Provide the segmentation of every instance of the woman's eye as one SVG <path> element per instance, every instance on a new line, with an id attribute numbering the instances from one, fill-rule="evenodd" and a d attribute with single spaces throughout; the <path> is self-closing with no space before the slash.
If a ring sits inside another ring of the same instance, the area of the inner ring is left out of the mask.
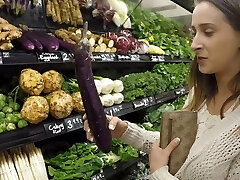
<path id="1" fill-rule="evenodd" d="M 204 34 L 209 37 L 211 37 L 212 36 L 214 32 L 212 31 L 205 31 Z"/>

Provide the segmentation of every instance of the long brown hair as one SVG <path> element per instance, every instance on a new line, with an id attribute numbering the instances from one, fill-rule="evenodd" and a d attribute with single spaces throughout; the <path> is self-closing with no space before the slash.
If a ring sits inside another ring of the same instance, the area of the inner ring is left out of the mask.
<path id="1" fill-rule="evenodd" d="M 190 69 L 189 77 L 188 82 L 189 89 L 193 88 L 194 92 L 194 96 L 192 100 L 188 106 L 187 105 L 186 109 L 194 111 L 198 110 L 205 99 L 211 99 L 215 96 L 218 91 L 216 77 L 215 79 L 215 74 L 204 74 L 200 72 L 198 66 L 196 58 L 195 58 L 192 63 Z M 229 23 L 236 31 L 240 31 L 240 1 L 238 0 L 197 0 L 196 4 L 197 3 L 203 2 L 203 1 L 211 3 L 214 5 L 223 12 L 229 22 Z M 235 84 L 235 87 L 232 89 L 233 95 L 226 100 L 223 104 L 220 111 L 221 118 L 223 118 L 223 112 L 225 105 L 226 105 L 240 95 L 240 71 L 234 78 L 231 83 Z"/>

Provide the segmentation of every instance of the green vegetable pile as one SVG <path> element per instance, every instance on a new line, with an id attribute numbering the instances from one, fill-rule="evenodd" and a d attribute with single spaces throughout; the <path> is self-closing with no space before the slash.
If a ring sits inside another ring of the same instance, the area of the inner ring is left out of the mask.
<path id="1" fill-rule="evenodd" d="M 161 63 L 154 66 L 153 71 L 155 73 L 161 74 L 165 83 L 167 84 L 167 91 L 173 90 L 178 88 L 182 88 L 185 84 L 186 86 L 186 80 L 188 73 L 189 68 L 189 64 L 182 63 L 178 64 L 174 63 L 165 64 Z"/>
<path id="2" fill-rule="evenodd" d="M 132 26 L 133 30 L 133 35 L 139 39 L 146 39 L 152 44 L 157 46 L 164 50 L 166 54 L 172 57 L 189 58 L 193 59 L 194 54 L 190 47 L 190 38 L 184 32 L 183 26 L 176 22 L 172 20 L 165 18 L 161 14 L 152 12 L 148 10 L 144 9 L 139 6 L 131 15 Z M 132 12 L 133 8 L 136 7 L 136 4 L 128 1 L 124 1 L 128 4 L 129 12 Z"/>
<path id="3" fill-rule="evenodd" d="M 189 64 L 179 63 L 181 64 L 167 64 L 162 63 L 155 65 L 152 72 L 146 71 L 148 72 L 140 73 L 133 73 L 128 75 L 121 78 L 120 79 L 123 83 L 124 87 L 124 91 L 122 92 L 124 96 L 124 102 L 131 102 L 135 100 L 136 99 L 151 96 L 175 89 L 184 87 L 186 85 L 186 81 L 187 73 L 188 75 Z"/>
<path id="4" fill-rule="evenodd" d="M 156 73 L 148 72 L 149 71 L 142 73 L 136 73 L 130 74 L 119 79 L 123 82 L 124 88 L 123 92 L 122 92 L 124 96 L 124 102 L 129 102 L 133 101 L 138 98 L 143 98 L 148 96 L 152 96 L 156 94 L 159 94 L 165 91 L 166 89 L 166 85 L 161 75 Z"/>
<path id="5" fill-rule="evenodd" d="M 24 120 L 21 117 L 20 112 L 19 114 L 20 107 L 21 106 L 17 103 L 15 97 L 14 100 L 11 96 L 7 96 L 3 94 L 0 94 L 0 133 L 2 133 L 6 131 L 10 131 L 15 130 L 18 126 L 18 128 L 22 128 L 28 126 L 28 123 Z"/>
<path id="6" fill-rule="evenodd" d="M 106 154 L 100 151 L 96 145 L 92 143 L 76 143 L 65 152 L 59 154 L 52 158 L 46 160 L 46 164 L 48 165 L 48 171 L 51 179 L 56 180 L 65 180 L 80 179 L 84 179 L 89 180 L 91 176 L 98 172 L 101 169 L 107 166 L 112 166 L 119 160 L 123 161 L 127 161 L 134 157 L 138 157 L 138 152 L 132 147 L 128 145 L 124 144 L 117 140 L 113 140 L 113 147 L 111 152 Z"/>

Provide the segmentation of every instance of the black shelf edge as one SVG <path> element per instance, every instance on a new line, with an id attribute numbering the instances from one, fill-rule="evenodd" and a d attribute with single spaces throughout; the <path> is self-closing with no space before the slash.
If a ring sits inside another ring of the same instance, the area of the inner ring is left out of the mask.
<path id="1" fill-rule="evenodd" d="M 133 158 L 130 160 L 125 162 L 121 161 L 117 162 L 115 165 L 115 167 L 106 167 L 102 169 L 99 173 L 94 174 L 91 178 L 91 180 L 112 180 L 116 179 L 116 177 L 125 171 L 132 166 L 138 163 L 141 159 L 141 157 L 137 157 L 139 158 Z"/>
<path id="2" fill-rule="evenodd" d="M 22 129 L 18 129 L 13 131 L 7 132 L 0 134 L 0 151 L 11 148 L 34 142 L 36 142 L 51 138 L 57 136 L 73 131 L 78 130 L 83 128 L 83 122 L 81 114 L 75 114 L 63 119 L 58 119 L 60 120 L 50 118 L 36 125 L 30 125 L 27 127 Z M 154 105 L 176 98 L 180 96 L 188 93 L 187 88 L 181 88 L 168 92 L 158 95 L 141 99 L 133 101 L 135 102 L 124 103 L 110 107 L 104 109 L 106 114 L 114 116 L 120 116 L 153 106 Z"/>
<path id="3" fill-rule="evenodd" d="M 68 52 L 61 51 L 51 52 L 36 53 L 32 52 L 18 51 L 10 51 L 8 52 L 0 52 L 0 66 L 9 65 L 25 65 L 44 64 L 73 63 L 74 61 L 73 54 Z M 93 65 L 96 61 L 96 63 L 130 63 L 161 63 L 159 62 L 168 63 L 174 63 L 191 62 L 191 60 L 186 59 L 182 59 L 176 58 L 172 59 L 168 56 L 154 55 L 144 54 L 146 55 L 134 54 L 125 54 L 125 55 L 114 53 L 93 53 Z"/>
<path id="4" fill-rule="evenodd" d="M 60 135 L 79 129 L 81 129 L 83 126 L 82 116 L 78 114 L 79 115 L 72 115 L 66 118 L 57 120 L 55 119 L 53 120 L 50 118 L 36 125 L 31 125 L 27 127 L 22 129 L 18 129 L 13 131 L 7 132 L 0 134 L 0 151 L 30 143 L 39 141 L 53 137 Z"/>
<path id="5" fill-rule="evenodd" d="M 140 110 L 153 106 L 158 104 L 163 103 L 169 100 L 179 97 L 188 93 L 188 91 L 186 87 L 182 87 L 184 88 L 179 88 L 172 91 L 162 93 L 162 94 L 157 95 L 144 98 L 136 100 L 132 102 L 127 103 L 123 103 L 119 105 L 115 105 L 107 108 L 105 108 L 105 112 L 107 115 L 116 116 L 120 116 L 124 115 Z"/>

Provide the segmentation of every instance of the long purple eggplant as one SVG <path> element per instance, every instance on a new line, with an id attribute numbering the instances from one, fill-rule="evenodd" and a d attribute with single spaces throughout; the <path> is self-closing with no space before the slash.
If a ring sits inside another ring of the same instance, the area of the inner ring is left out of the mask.
<path id="1" fill-rule="evenodd" d="M 34 44 L 36 50 L 40 53 L 43 51 L 43 46 L 37 38 L 38 37 L 35 37 L 33 33 L 31 32 L 33 31 L 27 30 L 23 30 L 23 34 Z"/>
<path id="2" fill-rule="evenodd" d="M 41 42 L 41 43 L 45 49 L 49 52 L 55 51 L 59 49 L 59 43 L 58 39 L 54 36 L 48 35 L 47 33 L 40 31 L 38 31 L 30 30 L 39 42 Z"/>
<path id="3" fill-rule="evenodd" d="M 23 34 L 21 38 L 15 40 L 21 45 L 22 49 L 23 48 L 26 50 L 31 51 L 35 49 L 35 47 L 33 43 Z"/>
<path id="4" fill-rule="evenodd" d="M 59 47 L 70 52 L 73 52 L 75 45 L 73 44 L 71 44 L 60 39 L 58 39 L 59 43 Z"/>
<path id="5" fill-rule="evenodd" d="M 82 45 L 78 46 L 74 52 L 75 61 L 75 65 L 76 75 L 83 102 L 83 103 L 88 120 L 90 128 L 91 129 L 97 145 L 101 151 L 105 152 L 109 152 L 111 149 L 112 139 L 110 131 L 107 126 L 106 117 L 102 104 L 98 95 L 98 93 L 94 82 L 91 64 L 91 58 L 89 52 L 88 46 L 84 43 L 84 39 Z M 84 29 L 88 29 L 86 27 L 86 23 Z M 86 33 L 83 33 L 83 37 L 84 35 Z"/>

